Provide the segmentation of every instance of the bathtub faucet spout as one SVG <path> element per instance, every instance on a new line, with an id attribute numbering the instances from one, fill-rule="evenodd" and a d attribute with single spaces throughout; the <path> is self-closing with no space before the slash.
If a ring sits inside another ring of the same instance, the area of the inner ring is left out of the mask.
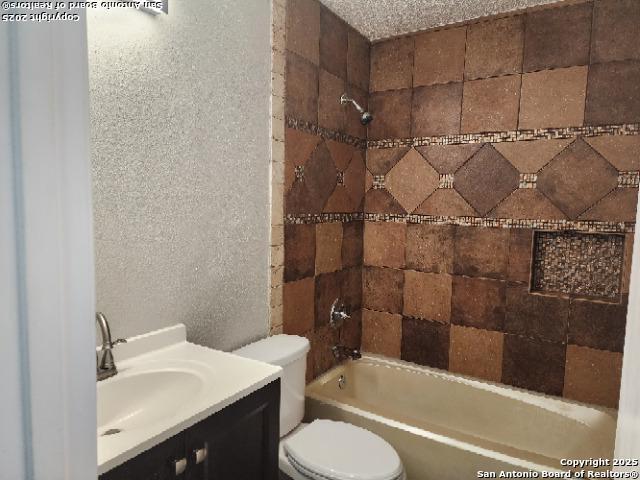
<path id="1" fill-rule="evenodd" d="M 343 345 L 336 345 L 332 347 L 332 351 L 335 358 L 339 360 L 343 360 L 347 358 L 354 360 L 361 358 L 361 354 L 359 349 L 353 348 L 348 347 Z"/>

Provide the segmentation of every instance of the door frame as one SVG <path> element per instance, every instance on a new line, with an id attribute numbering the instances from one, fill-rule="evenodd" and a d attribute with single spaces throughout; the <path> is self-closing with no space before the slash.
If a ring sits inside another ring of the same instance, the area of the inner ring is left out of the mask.
<path id="1" fill-rule="evenodd" d="M 3 332 L 0 336 L 0 383 L 8 394 L 0 399 L 3 430 L 0 442 L 0 460 L 3 466 L 3 477 L 30 480 L 85 480 L 96 477 L 97 469 L 93 235 L 89 146 L 89 95 L 86 17 L 82 11 L 79 21 L 0 23 L 0 308 Z"/>

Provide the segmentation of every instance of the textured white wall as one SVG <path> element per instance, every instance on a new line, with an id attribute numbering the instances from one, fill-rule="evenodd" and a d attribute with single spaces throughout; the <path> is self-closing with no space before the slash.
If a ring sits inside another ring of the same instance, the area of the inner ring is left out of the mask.
<path id="1" fill-rule="evenodd" d="M 91 106 L 91 130 L 96 248 L 97 309 L 107 314 L 115 337 L 131 336 L 180 322 L 186 323 L 189 340 L 226 350 L 268 334 L 268 291 L 270 110 L 270 0 L 170 0 L 170 15 L 153 16 L 134 10 L 89 11 L 88 22 Z"/>

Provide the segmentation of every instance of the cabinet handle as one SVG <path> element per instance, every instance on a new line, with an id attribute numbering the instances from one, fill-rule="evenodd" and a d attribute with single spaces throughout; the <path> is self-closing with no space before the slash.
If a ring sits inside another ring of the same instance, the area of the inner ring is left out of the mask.
<path id="1" fill-rule="evenodd" d="M 193 453 L 195 461 L 195 464 L 199 464 L 203 462 L 207 457 L 207 448 L 206 444 L 203 448 L 194 450 Z"/>
<path id="2" fill-rule="evenodd" d="M 187 467 L 187 458 L 183 458 L 179 460 L 174 460 L 175 473 L 175 477 L 176 476 L 182 475 L 185 471 Z"/>

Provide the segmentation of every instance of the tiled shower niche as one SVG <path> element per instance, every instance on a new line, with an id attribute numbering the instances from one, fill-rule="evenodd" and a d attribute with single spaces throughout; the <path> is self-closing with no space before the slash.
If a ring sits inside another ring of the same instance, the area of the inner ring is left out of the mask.
<path id="1" fill-rule="evenodd" d="M 540 231 L 535 233 L 534 240 L 532 274 L 532 291 L 540 292 L 561 293 L 584 297 L 599 298 L 617 301 L 620 299 L 625 239 L 623 235 L 609 234 L 595 234 L 572 232 L 550 232 Z"/>

